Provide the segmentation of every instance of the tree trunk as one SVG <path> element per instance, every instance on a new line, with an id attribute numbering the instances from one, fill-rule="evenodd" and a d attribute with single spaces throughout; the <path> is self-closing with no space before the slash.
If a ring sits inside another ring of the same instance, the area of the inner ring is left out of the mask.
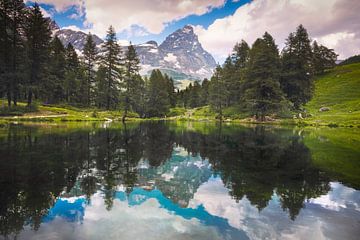
<path id="1" fill-rule="evenodd" d="M 8 85 L 7 93 L 8 107 L 11 107 L 11 99 L 12 101 L 11 97 L 11 93 L 10 88 Z"/>
<path id="2" fill-rule="evenodd" d="M 28 94 L 28 98 L 27 105 L 30 106 L 31 106 L 32 100 L 32 93 L 33 95 L 32 90 L 30 87 Z"/>

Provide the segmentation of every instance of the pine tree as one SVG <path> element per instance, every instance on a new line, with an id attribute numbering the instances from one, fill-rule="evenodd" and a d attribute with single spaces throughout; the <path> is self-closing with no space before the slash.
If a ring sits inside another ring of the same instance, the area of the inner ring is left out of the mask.
<path id="1" fill-rule="evenodd" d="M 234 91 L 236 92 L 236 97 L 235 101 L 239 101 L 243 98 L 244 92 L 244 88 L 243 88 L 246 75 L 246 71 L 249 60 L 250 48 L 246 41 L 242 40 L 241 42 L 236 44 L 234 47 L 232 56 L 232 61 L 234 64 L 235 72 L 234 72 L 237 83 L 233 90 Z"/>
<path id="2" fill-rule="evenodd" d="M 226 105 L 227 101 L 227 95 L 228 95 L 224 80 L 221 66 L 217 66 L 212 77 L 210 81 L 209 92 L 209 101 L 210 105 L 214 111 L 218 114 L 217 118 L 221 120 L 222 120 L 223 116 L 223 110 Z"/>
<path id="3" fill-rule="evenodd" d="M 303 104 L 310 100 L 313 92 L 313 87 L 314 85 L 312 75 L 313 71 L 312 62 L 313 58 L 312 55 L 312 51 L 308 34 L 305 28 L 301 24 L 297 29 L 295 33 L 291 33 L 286 41 L 286 45 L 283 51 L 282 56 L 282 69 L 281 86 L 287 97 L 294 105 L 295 108 L 297 109 Z"/>
<path id="4" fill-rule="evenodd" d="M 65 61 L 66 59 L 65 76 L 64 86 L 65 94 L 65 100 L 69 103 L 81 102 L 80 101 L 80 96 L 79 89 L 82 78 L 82 74 L 78 56 L 72 44 L 70 43 L 69 43 L 65 50 Z"/>
<path id="5" fill-rule="evenodd" d="M 312 46 L 313 58 L 313 62 L 314 74 L 322 74 L 326 71 L 325 70 L 333 68 L 336 64 L 337 56 L 333 49 L 330 49 L 322 45 L 319 46 L 316 41 L 314 41 Z"/>
<path id="6" fill-rule="evenodd" d="M 280 86 L 280 63 L 278 50 L 271 35 L 266 32 L 262 38 L 256 40 L 251 49 L 249 63 L 245 85 L 245 98 L 251 112 L 256 115 L 257 119 L 264 121 L 267 114 L 275 113 L 282 108 L 284 101 L 284 96 Z"/>
<path id="7" fill-rule="evenodd" d="M 125 121 L 128 112 L 130 108 L 137 109 L 136 99 L 138 101 L 141 94 L 138 87 L 141 85 L 141 78 L 139 78 L 140 62 L 135 49 L 133 45 L 130 44 L 126 53 L 125 60 L 125 75 L 123 79 L 124 97 L 124 110 L 123 121 Z"/>
<path id="8" fill-rule="evenodd" d="M 176 105 L 176 101 L 175 88 L 173 79 L 166 74 L 164 76 L 166 84 L 166 88 L 168 93 L 170 105 L 171 107 L 175 107 Z"/>
<path id="9" fill-rule="evenodd" d="M 233 104 L 238 101 L 239 95 L 240 79 L 236 72 L 235 64 L 233 62 L 231 56 L 228 56 L 225 61 L 222 68 L 222 77 L 223 77 L 226 90 L 226 106 L 229 106 Z"/>
<path id="10" fill-rule="evenodd" d="M 146 109 L 146 117 L 161 117 L 165 116 L 168 111 L 169 111 L 170 105 L 168 92 L 166 88 L 166 83 L 165 79 L 160 70 L 153 70 L 147 83 Z"/>
<path id="11" fill-rule="evenodd" d="M 246 41 L 242 40 L 241 42 L 236 44 L 234 47 L 232 57 L 232 61 L 234 62 L 236 70 L 244 69 L 246 66 L 249 60 L 249 56 L 250 48 Z"/>
<path id="12" fill-rule="evenodd" d="M 22 37 L 23 31 L 23 25 L 25 21 L 25 3 L 21 0 L 0 0 L 0 36 L 1 58 L 0 62 L 2 66 L 0 68 L 0 84 L 6 88 L 2 90 L 6 92 L 9 107 L 11 105 L 11 101 L 13 101 L 14 105 L 17 105 L 17 100 L 19 93 L 19 86 L 24 77 L 23 72 L 24 72 L 25 56 L 24 41 Z"/>
<path id="13" fill-rule="evenodd" d="M 65 49 L 62 43 L 58 37 L 56 37 L 51 41 L 50 52 L 50 58 L 48 64 L 48 77 L 44 81 L 40 88 L 40 92 L 43 99 L 46 99 L 46 103 L 58 103 L 64 100 L 65 94 L 65 88 L 64 90 L 65 80 L 66 63 L 65 56 Z"/>
<path id="14" fill-rule="evenodd" d="M 27 70 L 29 74 L 27 83 L 26 83 L 28 90 L 27 99 L 28 97 L 28 105 L 31 105 L 34 92 L 40 85 L 45 80 L 44 75 L 46 71 L 46 65 L 48 61 L 50 41 L 51 39 L 50 23 L 48 19 L 44 18 L 39 6 L 36 2 L 30 10 L 29 15 L 26 22 L 25 31 L 27 42 L 26 46 L 27 50 L 28 62 Z"/>
<path id="15" fill-rule="evenodd" d="M 102 65 L 101 64 L 96 72 L 95 79 L 95 86 L 97 93 L 95 96 L 95 103 L 98 108 L 106 108 L 107 96 L 106 89 L 107 91 L 106 77 L 106 73 L 107 69 Z"/>
<path id="16" fill-rule="evenodd" d="M 105 77 L 106 87 L 105 93 L 106 95 L 106 109 L 114 108 L 118 105 L 119 101 L 120 82 L 123 80 L 122 71 L 123 73 L 123 60 L 121 54 L 121 48 L 117 42 L 116 35 L 114 28 L 110 25 L 103 48 L 104 52 L 101 63 L 106 71 Z"/>
<path id="17" fill-rule="evenodd" d="M 200 100 L 200 106 L 204 106 L 208 104 L 209 92 L 209 87 L 210 83 L 208 79 L 206 78 L 205 78 L 202 83 L 201 85 Z"/>
<path id="18" fill-rule="evenodd" d="M 95 65 L 98 59 L 96 45 L 94 41 L 91 33 L 90 32 L 87 36 L 85 44 L 83 50 L 83 57 L 85 72 L 85 80 L 87 80 L 82 83 L 82 91 L 87 94 L 83 94 L 82 99 L 83 104 L 87 104 L 85 105 L 90 106 L 94 100 L 94 95 L 95 89 L 94 91 L 95 81 Z"/>
<path id="19" fill-rule="evenodd" d="M 191 108 L 195 108 L 199 106 L 200 104 L 199 105 L 200 96 L 201 86 L 196 80 L 191 88 L 190 94 L 189 105 Z"/>

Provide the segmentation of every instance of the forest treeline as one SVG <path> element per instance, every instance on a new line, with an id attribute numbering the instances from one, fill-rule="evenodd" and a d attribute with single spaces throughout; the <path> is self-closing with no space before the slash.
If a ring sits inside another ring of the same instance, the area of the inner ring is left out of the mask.
<path id="1" fill-rule="evenodd" d="M 172 106 L 191 108 L 208 105 L 222 118 L 224 108 L 235 106 L 241 111 L 253 115 L 262 120 L 266 115 L 279 114 L 290 109 L 298 109 L 311 98 L 313 91 L 313 77 L 334 66 L 337 55 L 330 49 L 311 41 L 305 28 L 301 25 L 288 37 L 285 48 L 280 53 L 270 33 L 265 33 L 262 38 L 257 39 L 251 47 L 244 40 L 236 44 L 232 53 L 222 66 L 217 66 L 210 80 L 205 79 L 201 83 L 195 82 L 182 91 L 176 90 L 173 79 L 157 70 L 153 70 L 149 77 L 140 76 L 140 62 L 135 49 L 131 44 L 125 49 L 118 44 L 114 28 L 110 26 L 104 43 L 99 49 L 93 40 L 93 36 L 89 33 L 80 57 L 71 44 L 64 46 L 61 42 L 51 31 L 51 20 L 44 17 L 38 4 L 27 7 L 22 0 L 0 0 L 0 97 L 6 97 L 9 106 L 16 105 L 18 101 L 26 101 L 30 108 L 35 100 L 48 104 L 64 103 L 82 107 L 91 107 L 124 111 L 123 120 L 127 117 L 129 112 L 135 112 L 142 118 L 166 116 Z"/>
<path id="2" fill-rule="evenodd" d="M 334 50 L 318 44 L 316 41 L 311 41 L 306 29 L 300 24 L 294 33 L 290 33 L 286 41 L 284 49 L 280 52 L 273 38 L 269 33 L 265 32 L 263 36 L 255 41 L 251 47 L 243 40 L 235 45 L 232 54 L 228 56 L 222 66 L 218 65 L 209 82 L 206 78 L 201 84 L 195 83 L 179 93 L 181 102 L 184 106 L 193 108 L 209 104 L 218 114 L 218 117 L 222 117 L 224 108 L 234 106 L 239 112 L 243 112 L 249 115 L 255 115 L 257 119 L 264 120 L 265 116 L 274 114 L 277 115 L 289 113 L 290 110 L 301 110 L 302 105 L 309 101 L 313 95 L 314 87 L 314 77 L 321 74 L 335 66 L 337 55 Z"/>

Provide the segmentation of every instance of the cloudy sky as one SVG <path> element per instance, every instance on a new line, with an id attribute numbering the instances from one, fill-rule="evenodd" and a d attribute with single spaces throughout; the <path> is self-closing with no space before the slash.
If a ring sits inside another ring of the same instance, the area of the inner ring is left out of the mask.
<path id="1" fill-rule="evenodd" d="M 354 0 L 223 0 L 96 0 L 38 0 L 45 15 L 50 16 L 63 28 L 80 29 L 84 31 L 90 31 L 103 38 L 109 25 L 113 25 L 117 31 L 119 39 L 130 41 L 136 44 L 155 39 L 160 44 L 166 36 L 175 30 L 187 24 L 193 25 L 204 48 L 208 51 L 221 63 L 226 56 L 230 53 L 234 44 L 242 39 L 251 44 L 266 31 L 272 34 L 281 50 L 288 34 L 296 29 L 299 24 L 303 24 L 308 30 L 312 38 L 327 46 L 335 49 L 341 59 L 360 53 L 360 0 Z M 26 3 L 31 5 L 31 0 Z"/>

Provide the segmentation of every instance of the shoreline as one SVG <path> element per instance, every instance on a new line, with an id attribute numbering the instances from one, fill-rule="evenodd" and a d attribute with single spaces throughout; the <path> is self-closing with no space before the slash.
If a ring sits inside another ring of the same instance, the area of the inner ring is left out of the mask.
<path id="1" fill-rule="evenodd" d="M 12 116 L 14 117 L 6 116 L 0 116 L 0 124 L 6 124 L 29 123 L 72 123 L 70 122 L 77 123 L 95 122 L 108 123 L 112 122 L 117 123 L 122 123 L 121 118 L 110 118 L 82 117 L 71 115 L 50 115 L 46 116 Z M 222 121 L 222 123 L 227 124 L 243 124 L 266 125 L 289 126 L 303 126 L 339 128 L 360 128 L 360 122 L 352 124 L 339 122 L 319 122 L 319 120 L 313 119 L 276 119 L 273 121 L 266 121 L 262 122 L 248 119 L 232 119 L 228 118 Z M 211 123 L 220 122 L 219 120 L 206 117 L 201 118 L 201 117 L 194 118 L 182 116 L 173 116 L 175 117 L 161 118 L 127 118 L 125 122 L 135 122 L 158 121 L 181 122 L 196 122 Z"/>

